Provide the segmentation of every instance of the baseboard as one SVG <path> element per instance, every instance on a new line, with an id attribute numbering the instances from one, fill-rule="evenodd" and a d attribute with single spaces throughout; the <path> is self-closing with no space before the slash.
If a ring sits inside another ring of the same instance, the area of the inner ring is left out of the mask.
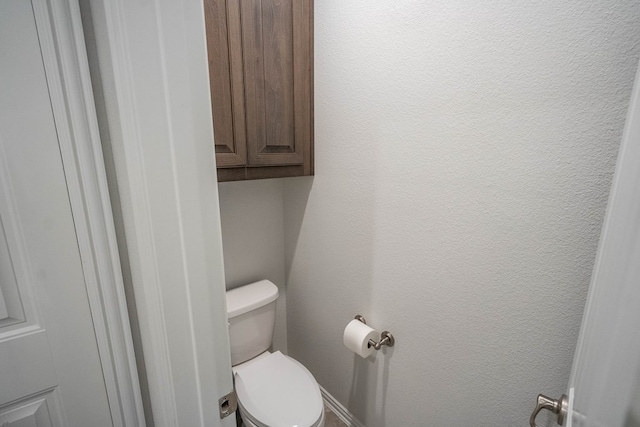
<path id="1" fill-rule="evenodd" d="M 320 390 L 325 404 L 335 415 L 349 427 L 365 427 L 365 425 L 358 420 L 340 403 L 321 386 L 320 385 Z"/>

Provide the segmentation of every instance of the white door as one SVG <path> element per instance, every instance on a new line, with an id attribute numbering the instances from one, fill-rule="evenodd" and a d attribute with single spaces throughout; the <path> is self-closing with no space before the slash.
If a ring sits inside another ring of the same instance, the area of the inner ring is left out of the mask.
<path id="1" fill-rule="evenodd" d="M 578 427 L 640 427 L 640 308 L 640 66 L 635 83 L 602 233 L 572 370 L 568 391 L 568 414 L 564 425 Z"/>
<path id="2" fill-rule="evenodd" d="M 88 50 L 97 55 L 90 63 L 95 78 L 96 100 L 105 110 L 99 116 L 103 125 L 102 139 L 108 152 L 112 152 L 129 262 L 146 369 L 153 420 L 156 426 L 202 427 L 235 426 L 235 417 L 223 398 L 233 390 L 227 321 L 221 236 L 203 7 L 202 0 L 167 0 L 145 1 L 117 0 L 84 0 L 91 18 L 84 21 L 87 41 L 96 41 Z"/>
<path id="3" fill-rule="evenodd" d="M 1 0 L 0 5 L 0 386 L 0 426 L 113 426 L 91 314 L 80 255 L 53 113 L 33 7 L 29 0 Z"/>

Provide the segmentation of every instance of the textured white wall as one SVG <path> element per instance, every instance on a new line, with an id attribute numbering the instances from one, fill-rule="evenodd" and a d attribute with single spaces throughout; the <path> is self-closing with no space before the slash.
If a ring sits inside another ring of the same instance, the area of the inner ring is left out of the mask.
<path id="1" fill-rule="evenodd" d="M 280 291 L 277 305 L 276 324 L 273 347 L 286 353 L 287 347 L 284 253 L 283 206 L 283 190 L 282 179 L 219 183 L 219 191 L 226 287 L 230 289 L 259 280 L 268 279 L 277 285 Z"/>
<path id="2" fill-rule="evenodd" d="M 289 352 L 311 370 L 323 386 L 368 426 L 526 426 L 538 392 L 559 397 L 567 382 L 640 46 L 640 3 L 636 1 L 445 2 L 396 0 L 325 0 L 315 2 L 315 100 L 316 178 L 284 180 L 284 201 Z M 397 346 L 380 354 L 375 362 L 360 359 L 342 346 L 342 328 L 359 312 L 374 326 L 391 330 L 397 337 Z"/>

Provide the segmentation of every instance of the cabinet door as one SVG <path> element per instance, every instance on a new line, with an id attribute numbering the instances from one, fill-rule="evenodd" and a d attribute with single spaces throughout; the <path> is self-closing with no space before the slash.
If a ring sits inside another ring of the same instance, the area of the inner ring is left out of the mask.
<path id="1" fill-rule="evenodd" d="M 311 137 L 311 119 L 310 115 L 311 97 L 311 44 L 310 35 L 311 13 L 309 0 L 242 0 L 241 5 L 246 111 L 248 161 L 250 165 L 290 165 L 303 164 L 305 152 Z"/>
<path id="2" fill-rule="evenodd" d="M 240 14 L 238 1 L 214 0 L 205 0 L 204 4 L 211 94 L 216 158 L 218 167 L 234 167 L 246 165 L 246 132 L 244 110 L 244 98 L 241 37 L 240 30 Z"/>
<path id="3" fill-rule="evenodd" d="M 313 46 L 312 0 L 204 0 L 216 155 L 219 181 L 312 175 L 313 171 L 312 70 Z"/>

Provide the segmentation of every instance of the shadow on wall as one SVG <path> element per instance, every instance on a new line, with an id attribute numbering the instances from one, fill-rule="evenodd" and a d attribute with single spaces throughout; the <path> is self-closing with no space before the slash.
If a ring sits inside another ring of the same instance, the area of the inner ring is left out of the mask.
<path id="1" fill-rule="evenodd" d="M 285 191 L 290 191 L 291 195 L 290 199 L 295 199 L 294 203 L 290 203 L 284 209 L 285 237 L 285 276 L 288 280 L 292 260 L 291 257 L 295 253 L 301 230 L 310 194 L 314 180 L 313 176 L 308 177 L 288 178 L 284 182 Z M 296 180 L 295 185 L 291 185 L 290 180 Z M 287 203 L 285 198 L 282 203 Z"/>
<path id="2" fill-rule="evenodd" d="M 394 234 L 405 216 L 414 215 L 393 204 L 408 197 L 398 178 L 406 176 L 405 163 L 394 164 L 392 148 L 397 148 L 397 144 L 390 144 L 400 133 L 405 122 L 417 119 L 404 117 L 402 111 L 388 113 L 391 107 L 382 101 L 384 94 L 375 102 L 371 102 L 375 81 L 361 81 L 359 74 L 355 73 L 349 77 L 356 88 L 352 101 L 359 109 L 332 104 L 331 89 L 318 87 L 326 96 L 316 98 L 316 141 L 331 141 L 330 147 L 316 150 L 316 176 L 284 179 L 285 270 L 287 299 L 287 337 L 291 355 L 302 362 L 313 373 L 320 385 L 330 393 L 354 416 L 366 425 L 388 425 L 387 406 L 391 359 L 396 348 L 383 348 L 373 357 L 364 359 L 352 353 L 342 343 L 343 330 L 356 314 L 361 314 L 376 328 L 394 330 L 394 326 L 403 322 L 403 315 L 396 310 L 385 306 L 389 292 L 394 292 L 391 285 L 385 289 L 375 288 L 374 283 L 388 283 L 390 273 L 404 267 L 388 256 L 390 252 L 403 250 L 402 244 L 392 249 L 387 244 L 386 234 Z M 395 195 L 390 207 L 382 196 L 380 191 L 389 191 Z M 366 160 L 362 151 L 364 146 L 354 141 L 366 141 Z M 350 389 L 345 389 L 346 376 L 351 375 Z M 335 121 L 333 115 L 343 116 L 343 121 Z M 340 156 L 335 155 L 335 147 L 340 147 Z M 403 301 L 404 297 L 396 295 L 396 299 Z M 339 313 L 339 319 L 331 314 Z"/>
<path id="3" fill-rule="evenodd" d="M 294 349 L 291 355 L 304 363 L 324 388 L 331 393 L 343 386 L 339 375 L 324 375 L 320 365 L 326 363 L 340 366 L 352 375 L 350 390 L 343 390 L 349 397 L 339 399 L 348 411 L 367 425 L 386 425 L 386 406 L 389 377 L 389 360 L 395 349 L 382 348 L 374 358 L 363 359 L 347 350 L 342 343 L 343 329 L 356 314 L 361 314 L 378 327 L 389 327 L 388 320 L 381 320 L 374 304 L 372 285 L 375 273 L 376 189 L 376 162 L 361 163 L 354 167 L 347 162 L 356 152 L 344 156 L 345 165 L 333 165 L 346 175 L 343 180 L 329 179 L 322 174 L 322 158 L 317 159 L 316 168 L 319 172 L 319 176 L 287 179 L 284 183 L 285 270 L 287 299 L 287 321 L 289 349 Z M 313 197 L 314 186 L 321 186 L 332 198 L 331 203 L 318 203 L 318 198 Z M 331 312 L 344 314 L 344 318 L 329 322 L 322 318 L 323 306 L 331 308 Z M 377 130 L 373 127 L 362 126 L 362 137 L 375 143 Z M 327 230 L 321 234 L 307 235 L 309 230 Z M 356 149 L 345 141 L 344 146 L 347 151 Z M 320 257 L 317 263 L 302 261 Z M 347 182 L 358 182 L 356 186 L 345 186 Z M 291 269 L 294 263 L 305 268 Z"/>
<path id="4" fill-rule="evenodd" d="M 369 419 L 373 419 L 376 424 L 384 424 L 386 421 L 386 401 L 389 379 L 390 367 L 389 362 L 394 352 L 394 348 L 382 348 L 376 355 L 375 359 L 371 358 L 364 359 L 354 353 L 353 358 L 353 372 L 347 405 L 347 409 L 352 413 L 368 413 Z M 380 400 L 376 402 L 374 409 L 367 407 L 367 401 L 362 400 L 360 396 L 367 394 L 371 386 L 374 386 L 380 390 Z M 380 371 L 382 377 L 379 382 Z"/>
<path id="5" fill-rule="evenodd" d="M 263 279 L 269 279 L 278 286 L 280 294 L 277 304 L 276 323 L 273 341 L 273 349 L 287 353 L 286 326 L 286 305 L 284 263 L 283 202 L 282 179 L 263 180 L 219 183 L 219 192 L 224 257 L 226 288 L 230 289 Z"/>
<path id="6" fill-rule="evenodd" d="M 638 55 L 638 2 L 541 3 L 355 2 L 325 1 L 315 3 L 315 178 L 287 178 L 284 183 L 285 265 L 289 354 L 308 367 L 320 384 L 366 426 L 526 426 L 538 392 L 559 396 L 566 388 Z M 399 338 L 393 352 L 377 354 L 377 361 L 359 360 L 342 345 L 342 331 L 355 314 L 362 314 L 373 327 L 387 329 Z"/>

